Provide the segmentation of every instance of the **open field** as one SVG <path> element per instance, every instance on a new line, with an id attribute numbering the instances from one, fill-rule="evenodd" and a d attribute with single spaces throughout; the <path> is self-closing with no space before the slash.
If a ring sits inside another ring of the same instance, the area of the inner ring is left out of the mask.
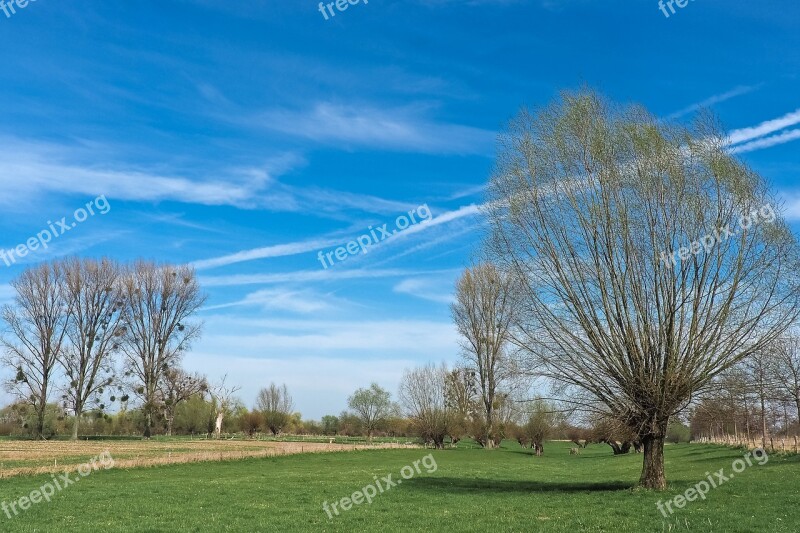
<path id="1" fill-rule="evenodd" d="M 108 451 L 118 467 L 125 468 L 207 461 L 214 461 L 306 453 L 317 453 L 337 451 L 350 451 L 363 449 L 408 447 L 404 445 L 391 443 L 359 444 L 349 444 L 313 442 L 281 442 L 261 440 L 192 440 L 183 438 L 146 441 L 142 440 L 31 441 L 0 440 L 0 478 L 24 475 L 62 472 L 66 469 L 74 470 L 90 458 Z"/>
<path id="2" fill-rule="evenodd" d="M 501 450 L 489 451 L 467 447 L 433 452 L 437 468 L 434 473 L 422 472 L 366 502 L 329 520 L 321 504 L 337 501 L 374 482 L 375 476 L 398 478 L 400 470 L 432 452 L 423 449 L 373 450 L 350 453 L 309 454 L 144 468 L 116 468 L 98 471 L 57 493 L 49 503 L 43 501 L 9 519 L 0 513 L 2 531 L 397 531 L 612 531 L 797 532 L 800 526 L 796 503 L 800 495 L 800 457 L 772 455 L 764 466 L 754 465 L 707 494 L 705 501 L 690 502 L 667 521 L 656 508 L 656 501 L 670 499 L 721 468 L 728 472 L 742 451 L 711 445 L 667 445 L 666 464 L 670 488 L 662 494 L 632 489 L 641 469 L 641 455 L 613 456 L 606 445 L 593 445 L 577 456 L 568 455 L 569 443 L 548 443 L 544 457 L 537 458 L 508 441 Z M 19 476 L 1 481 L 0 502 L 15 501 L 50 480 L 49 476 Z"/>

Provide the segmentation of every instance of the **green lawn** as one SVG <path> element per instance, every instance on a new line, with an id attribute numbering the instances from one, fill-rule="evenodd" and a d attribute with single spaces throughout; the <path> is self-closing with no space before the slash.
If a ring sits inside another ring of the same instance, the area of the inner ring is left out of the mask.
<path id="1" fill-rule="evenodd" d="M 338 500 L 390 473 L 396 482 L 403 467 L 423 458 L 429 450 L 389 450 L 295 456 L 126 470 L 99 470 L 57 493 L 51 501 L 38 503 L 10 519 L 0 510 L 0 531 L 424 531 L 570 531 L 619 531 L 800 532 L 800 458 L 772 456 L 766 466 L 753 465 L 709 493 L 706 500 L 688 503 L 668 520 L 656 509 L 656 501 L 670 499 L 723 467 L 730 474 L 732 462 L 744 453 L 721 447 L 694 445 L 668 446 L 667 473 L 671 489 L 659 494 L 631 489 L 640 471 L 641 455 L 613 456 L 608 445 L 593 445 L 578 456 L 568 456 L 568 443 L 548 443 L 543 457 L 534 457 L 509 441 L 502 450 L 486 451 L 469 447 L 432 453 L 439 469 L 430 474 L 425 469 L 380 495 L 329 520 L 321 504 Z M 0 481 L 0 501 L 18 500 L 49 480 L 50 476 L 12 478 Z"/>

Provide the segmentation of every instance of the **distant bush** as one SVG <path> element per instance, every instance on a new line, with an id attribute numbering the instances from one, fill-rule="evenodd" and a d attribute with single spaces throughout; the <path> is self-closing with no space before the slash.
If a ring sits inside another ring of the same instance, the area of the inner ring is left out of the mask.
<path id="1" fill-rule="evenodd" d="M 679 421 L 675 421 L 670 422 L 667 433 L 667 442 L 678 444 L 679 443 L 686 443 L 690 442 L 691 433 L 689 427 Z"/>

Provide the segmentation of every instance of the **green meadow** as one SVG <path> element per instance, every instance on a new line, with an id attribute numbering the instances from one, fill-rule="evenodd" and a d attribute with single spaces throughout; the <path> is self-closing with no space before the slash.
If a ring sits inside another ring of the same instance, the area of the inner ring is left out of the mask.
<path id="1" fill-rule="evenodd" d="M 729 474 L 733 463 L 744 451 L 709 445 L 671 445 L 665 450 L 669 490 L 659 493 L 634 489 L 641 467 L 641 455 L 613 456 L 607 445 L 591 445 L 577 456 L 569 454 L 570 443 L 549 442 L 541 458 L 507 440 L 499 450 L 480 450 L 468 443 L 457 448 L 438 451 L 420 449 L 359 451 L 200 463 L 144 468 L 99 470 L 55 493 L 50 502 L 42 501 L 15 515 L 0 514 L 0 531 L 133 531 L 144 532 L 177 531 L 551 531 L 648 531 L 800 532 L 797 502 L 800 497 L 800 457 L 772 455 L 763 467 L 755 463 L 707 494 L 665 518 L 655 505 L 679 495 L 720 468 Z M 381 492 L 370 503 L 364 502 L 329 518 L 322 504 L 336 502 L 389 475 L 403 482 Z M 0 500 L 7 504 L 46 484 L 52 476 L 21 476 L 0 481 Z M 401 470 L 430 454 L 426 464 L 432 466 L 402 480 Z"/>

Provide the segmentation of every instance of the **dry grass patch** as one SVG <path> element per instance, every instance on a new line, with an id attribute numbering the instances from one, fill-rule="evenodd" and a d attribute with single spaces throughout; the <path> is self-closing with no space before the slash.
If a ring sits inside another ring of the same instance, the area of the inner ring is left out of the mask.
<path id="1" fill-rule="evenodd" d="M 0 441 L 0 478 L 71 471 L 90 459 L 104 452 L 109 452 L 117 468 L 130 468 L 207 461 L 216 461 L 306 453 L 318 453 L 372 449 L 408 448 L 408 445 L 392 444 L 355 445 L 350 444 L 232 440 L 203 440 L 149 441 Z"/>

